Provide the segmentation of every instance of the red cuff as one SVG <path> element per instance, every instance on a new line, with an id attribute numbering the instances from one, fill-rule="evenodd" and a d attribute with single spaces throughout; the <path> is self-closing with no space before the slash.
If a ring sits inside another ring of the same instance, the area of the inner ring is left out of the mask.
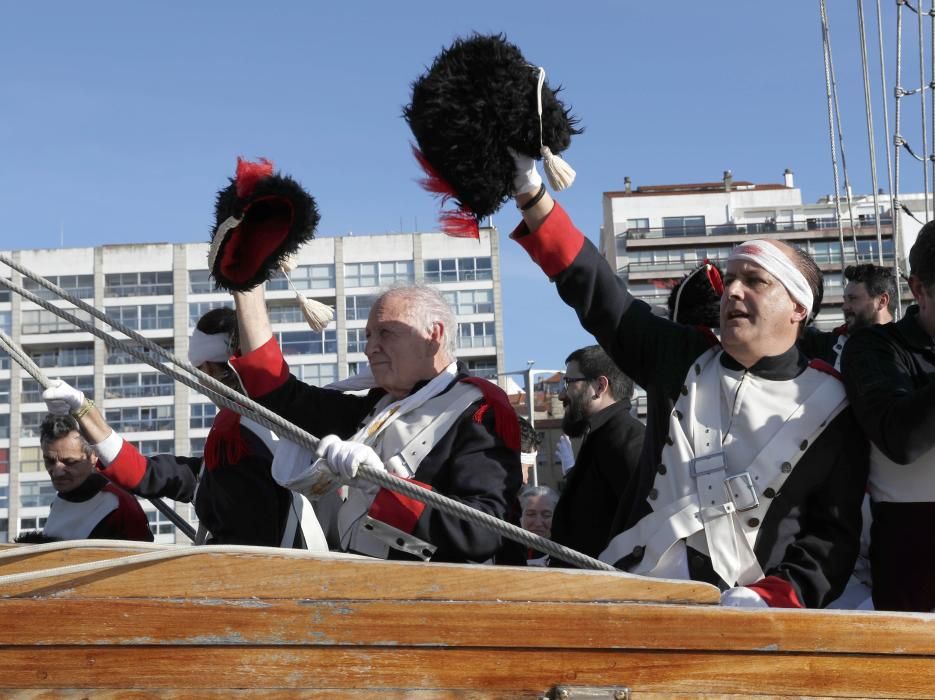
<path id="1" fill-rule="evenodd" d="M 387 489 L 381 488 L 374 499 L 368 512 L 371 517 L 409 534 L 413 532 L 422 513 L 426 507 L 426 503 Z M 427 484 L 413 480 L 408 481 L 431 491 L 432 487 Z"/>
<path id="2" fill-rule="evenodd" d="M 584 245 L 585 237 L 574 225 L 566 213 L 556 202 L 553 208 L 536 232 L 530 232 L 525 222 L 521 222 L 510 236 L 519 243 L 550 278 L 555 276 L 570 266 Z"/>
<path id="3" fill-rule="evenodd" d="M 746 587 L 753 590 L 772 608 L 804 608 L 793 586 L 787 581 L 776 576 L 768 576 Z"/>
<path id="4" fill-rule="evenodd" d="M 289 377 L 289 369 L 275 338 L 271 337 L 264 345 L 245 355 L 231 358 L 230 362 L 240 377 L 248 396 L 253 397 L 260 397 L 282 386 Z"/>
<path id="5" fill-rule="evenodd" d="M 130 443 L 124 440 L 116 459 L 100 472 L 111 481 L 125 488 L 130 489 L 135 489 L 144 476 L 147 466 L 147 459 Z"/>

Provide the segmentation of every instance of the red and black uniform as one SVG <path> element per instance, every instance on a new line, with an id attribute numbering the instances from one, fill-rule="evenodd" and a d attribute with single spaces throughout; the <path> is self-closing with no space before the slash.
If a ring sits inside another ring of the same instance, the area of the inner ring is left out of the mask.
<path id="1" fill-rule="evenodd" d="M 444 495 L 501 519 L 514 514 L 513 505 L 522 480 L 519 453 L 519 427 L 515 413 L 501 390 L 490 382 L 470 377 L 460 365 L 456 381 L 473 383 L 483 394 L 483 399 L 474 402 L 445 434 L 438 437 L 435 445 L 417 467 L 413 480 Z M 231 361 L 241 378 L 249 396 L 294 424 L 319 437 L 332 434 L 347 440 L 362 427 L 376 404 L 387 392 L 374 388 L 364 397 L 304 384 L 291 375 L 274 338 L 263 346 Z M 459 562 L 485 562 L 498 553 L 504 543 L 501 537 L 487 528 L 444 513 L 419 501 L 382 488 L 373 500 L 369 515 L 437 547 L 432 561 Z M 391 548 L 389 558 L 408 560 L 411 556 Z"/>
<path id="2" fill-rule="evenodd" d="M 874 609 L 928 612 L 935 610 L 935 434 L 935 340 L 920 326 L 918 306 L 911 306 L 900 321 L 861 330 L 849 340 L 843 356 L 844 377 L 848 395 L 858 422 L 872 443 L 869 489 L 873 516 L 870 550 Z"/>
<path id="3" fill-rule="evenodd" d="M 45 529 L 46 534 L 63 539 L 109 539 L 153 542 L 154 537 L 146 515 L 134 497 L 98 473 L 93 473 L 79 486 L 68 493 L 59 493 L 53 502 Z M 68 518 L 78 528 L 72 533 L 67 532 L 68 528 L 61 529 L 56 522 L 65 511 L 69 512 Z M 81 511 L 87 507 L 96 507 L 95 514 L 87 514 L 95 519 L 103 512 L 110 511 L 94 524 L 81 517 Z M 90 534 L 85 534 L 90 527 Z"/>
<path id="4" fill-rule="evenodd" d="M 146 458 L 131 444 L 125 440 L 117 457 L 102 473 L 134 493 L 147 497 L 163 497 L 182 502 L 193 502 L 200 522 L 210 533 L 208 544 L 235 544 L 279 547 L 281 542 L 292 503 L 292 492 L 276 484 L 271 475 L 272 454 L 261 439 L 241 423 L 239 415 L 225 408 L 218 412 L 205 446 L 205 467 L 202 471 L 202 458 L 161 454 Z M 295 546 L 302 547 L 301 534 L 297 533 Z"/>
<path id="5" fill-rule="evenodd" d="M 648 305 L 635 299 L 558 204 L 535 233 L 522 222 L 512 234 L 556 285 L 561 298 L 576 311 L 583 327 L 591 333 L 619 367 L 647 391 L 647 419 L 645 439 L 639 462 L 638 487 L 619 505 L 610 534 L 614 535 L 629 529 L 652 510 L 647 501 L 657 473 L 666 468 L 660 461 L 675 403 L 696 360 L 718 341 L 707 329 L 681 325 L 654 315 Z M 822 607 L 838 596 L 845 586 L 857 556 L 860 525 L 860 507 L 867 476 L 867 444 L 849 408 L 838 414 L 809 446 L 778 493 L 760 496 L 769 499 L 769 508 L 760 526 L 754 552 L 769 582 L 778 580 L 780 592 L 756 589 L 771 605 Z M 782 355 L 764 358 L 746 371 L 764 380 L 789 380 L 806 370 L 809 361 L 794 347 Z M 710 556 L 691 550 L 687 559 L 690 578 L 726 586 L 713 571 Z M 635 566 L 642 554 L 637 552 L 615 564 L 623 569 Z M 720 361 L 733 372 L 744 370 L 725 352 Z"/>
<path id="6" fill-rule="evenodd" d="M 821 360 L 839 370 L 843 349 L 849 338 L 846 323 L 830 331 L 822 331 L 812 326 L 807 327 L 801 338 L 796 342 L 799 348 L 808 358 Z"/>

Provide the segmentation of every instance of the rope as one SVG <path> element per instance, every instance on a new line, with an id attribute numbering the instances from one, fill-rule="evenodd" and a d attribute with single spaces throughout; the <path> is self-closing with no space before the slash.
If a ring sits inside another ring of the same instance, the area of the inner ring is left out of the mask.
<path id="1" fill-rule="evenodd" d="M 863 0 L 857 0 L 858 18 L 860 41 L 865 103 L 865 110 L 870 158 L 872 187 L 874 208 L 874 217 L 878 248 L 878 261 L 881 267 L 883 263 L 882 242 L 882 231 L 880 221 L 880 210 L 878 196 L 878 185 L 873 118 L 867 49 L 863 8 Z"/>
<path id="2" fill-rule="evenodd" d="M 0 329 L 0 346 L 44 389 L 49 388 L 50 383 L 41 370 L 32 360 L 5 332 Z M 160 498 L 146 498 L 158 511 L 164 515 L 180 530 L 194 542 L 196 533 L 194 528 Z"/>
<path id="3" fill-rule="evenodd" d="M 922 0 L 919 0 L 919 11 L 916 10 L 918 30 L 919 54 L 919 69 L 920 79 L 919 83 L 923 91 L 920 95 L 921 125 L 922 152 L 926 158 L 928 153 L 926 113 L 924 89 L 926 85 L 924 59 L 925 59 L 923 31 L 924 19 L 921 10 Z M 927 164 L 923 161 L 923 187 L 925 210 L 925 219 L 930 220 L 928 197 L 929 188 L 928 169 Z"/>
<path id="4" fill-rule="evenodd" d="M 218 405 L 250 418 L 288 439 L 314 452 L 317 448 L 318 439 L 279 416 L 219 382 L 211 381 L 223 389 L 223 393 L 208 387 L 168 367 L 162 365 L 136 348 L 127 344 L 123 340 L 109 336 L 106 332 L 39 297 L 6 278 L 0 277 L 0 283 L 21 296 L 120 349 L 187 386 L 206 395 Z M 433 491 L 428 490 L 380 469 L 363 465 L 358 470 L 358 477 L 433 506 L 445 513 L 459 517 L 492 530 L 503 536 L 566 562 L 585 568 L 616 571 L 612 566 L 523 529 Z M 199 376 L 209 377 L 189 364 L 176 359 L 166 350 L 128 329 L 124 330 L 104 314 L 18 264 L 11 265 L 7 256 L 0 253 L 0 260 L 75 305 L 83 307 L 94 316 L 127 334 L 146 340 L 146 344 L 158 349 L 159 355 L 178 365 L 186 365 Z M 236 395 L 236 400 L 228 399 L 227 394 Z"/>

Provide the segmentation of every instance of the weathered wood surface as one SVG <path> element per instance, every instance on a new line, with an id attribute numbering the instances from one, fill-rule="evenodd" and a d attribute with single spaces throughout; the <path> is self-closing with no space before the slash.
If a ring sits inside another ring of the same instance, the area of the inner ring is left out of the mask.
<path id="1" fill-rule="evenodd" d="M 184 688 L 190 690 L 228 688 L 253 689 L 375 689 L 472 690 L 517 697 L 536 697 L 558 684 L 598 686 L 621 685 L 639 692 L 674 693 L 769 694 L 777 697 L 811 695 L 858 698 L 931 698 L 935 683 L 935 667 L 928 658 L 902 657 L 738 653 L 730 654 L 681 652 L 664 653 L 573 650 L 542 653 L 539 649 L 446 649 L 350 647 L 188 647 L 182 655 L 173 647 L 102 647 L 0 648 L 0 685 L 7 688 Z"/>
<path id="2" fill-rule="evenodd" d="M 0 597 L 19 596 L 133 597 L 286 598 L 449 600 L 614 601 L 648 601 L 716 604 L 719 600 L 717 589 L 704 583 L 648 579 L 623 573 L 514 567 L 390 562 L 359 558 L 295 558 L 278 555 L 274 548 L 257 554 L 213 554 L 208 546 L 195 555 L 148 564 L 0 586 Z M 56 551 L 0 561 L 0 576 L 117 557 L 140 552 L 94 548 Z"/>

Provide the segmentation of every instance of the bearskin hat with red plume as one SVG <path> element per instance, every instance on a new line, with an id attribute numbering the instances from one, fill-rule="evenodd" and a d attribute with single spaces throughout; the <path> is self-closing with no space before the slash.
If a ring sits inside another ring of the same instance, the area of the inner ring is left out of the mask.
<path id="1" fill-rule="evenodd" d="M 453 199 L 458 209 L 442 213 L 442 229 L 452 235 L 477 236 L 478 220 L 494 213 L 513 194 L 514 162 L 509 150 L 539 159 L 545 146 L 556 154 L 568 148 L 572 136 L 582 132 L 575 128 L 577 121 L 556 97 L 559 90 L 543 83 L 541 93 L 542 108 L 541 133 L 538 106 L 540 68 L 528 62 L 516 46 L 506 41 L 503 35 L 477 35 L 457 40 L 437 56 L 428 70 L 413 83 L 411 102 L 403 111 L 417 143 L 416 155 L 427 175 L 422 185 L 442 197 L 444 203 Z"/>
<path id="2" fill-rule="evenodd" d="M 266 281 L 302 244 L 312 239 L 320 217 L 314 200 L 292 177 L 273 172 L 273 164 L 265 158 L 253 163 L 238 158 L 236 176 L 217 195 L 215 217 L 216 221 L 209 253 L 209 267 L 218 287 L 230 291 L 247 291 Z"/>

